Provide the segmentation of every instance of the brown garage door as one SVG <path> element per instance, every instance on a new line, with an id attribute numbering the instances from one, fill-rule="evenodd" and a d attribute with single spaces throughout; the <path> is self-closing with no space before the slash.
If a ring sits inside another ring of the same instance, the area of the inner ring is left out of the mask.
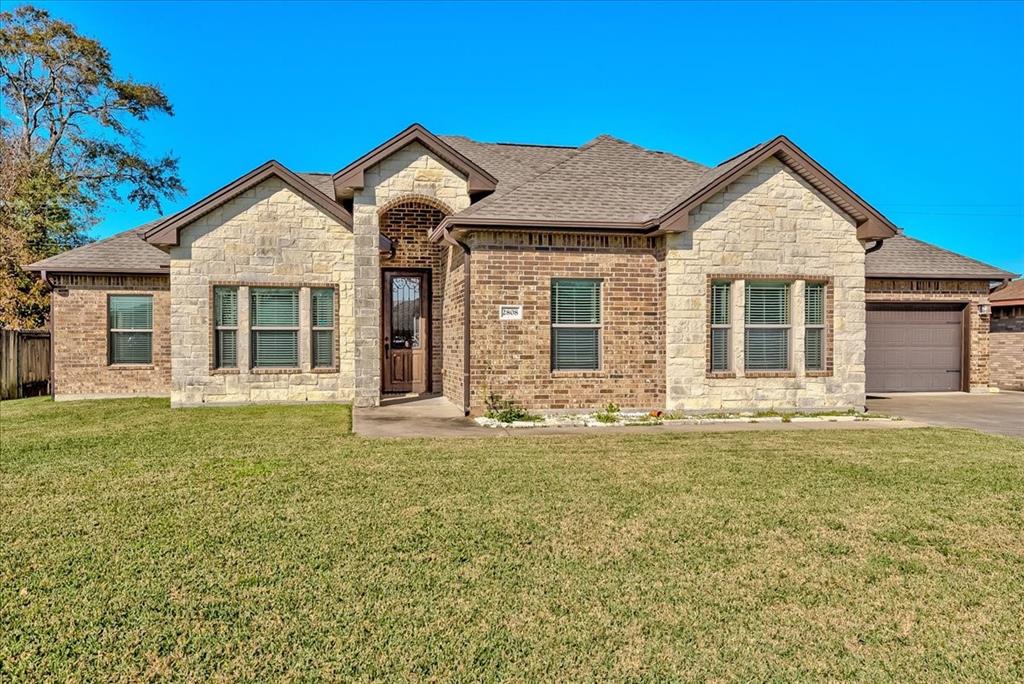
<path id="1" fill-rule="evenodd" d="M 867 310 L 866 372 L 866 391 L 871 392 L 930 391 L 957 391 L 961 389 L 962 341 L 962 311 L 908 310 Z"/>

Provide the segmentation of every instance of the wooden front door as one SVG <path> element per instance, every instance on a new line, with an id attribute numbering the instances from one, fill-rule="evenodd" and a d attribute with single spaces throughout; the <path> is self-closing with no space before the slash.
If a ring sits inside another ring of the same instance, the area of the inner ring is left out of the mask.
<path id="1" fill-rule="evenodd" d="M 422 271 L 384 271 L 382 287 L 383 312 L 382 319 L 383 336 L 382 385 L 383 392 L 409 392 L 420 393 L 428 391 L 430 335 L 430 303 L 427 274 Z"/>

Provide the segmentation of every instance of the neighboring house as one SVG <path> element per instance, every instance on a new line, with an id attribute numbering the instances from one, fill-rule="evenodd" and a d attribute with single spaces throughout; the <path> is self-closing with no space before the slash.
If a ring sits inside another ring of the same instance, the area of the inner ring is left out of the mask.
<path id="1" fill-rule="evenodd" d="M 334 174 L 296 174 L 272 160 L 175 215 L 31 265 L 54 286 L 52 317 L 56 397 L 170 395 L 173 405 L 276 401 L 350 401 L 369 407 L 389 393 L 440 393 L 469 412 L 481 412 L 492 393 L 537 409 L 591 408 L 613 402 L 625 407 L 693 410 L 862 408 L 866 389 L 988 389 L 988 285 L 1012 275 L 900 235 L 895 226 L 785 137 L 774 138 L 712 168 L 603 135 L 577 148 L 477 142 L 458 136 L 437 136 L 415 124 Z"/>
<path id="2" fill-rule="evenodd" d="M 1015 280 L 999 287 L 992 291 L 989 298 L 991 303 L 992 311 L 990 342 L 990 363 L 994 385 L 1002 389 L 1024 391 L 1024 280 Z"/>

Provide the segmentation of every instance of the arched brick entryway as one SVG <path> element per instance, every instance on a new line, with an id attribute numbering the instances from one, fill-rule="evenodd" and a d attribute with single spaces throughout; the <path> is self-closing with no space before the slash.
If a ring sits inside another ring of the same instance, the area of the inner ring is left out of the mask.
<path id="1" fill-rule="evenodd" d="M 429 293 L 424 293 L 429 299 L 429 340 L 425 346 L 429 351 L 425 369 L 425 392 L 439 392 L 442 386 L 444 331 L 442 312 L 445 294 L 448 247 L 430 241 L 429 235 L 449 212 L 443 204 L 430 198 L 414 196 L 400 199 L 390 203 L 381 209 L 379 217 L 379 231 L 393 242 L 392 256 L 381 258 L 382 282 L 382 323 L 385 339 L 389 338 L 390 322 L 387 317 L 391 312 L 386 301 L 391 295 L 384 280 L 386 273 L 407 272 L 411 276 L 417 273 L 424 274 L 424 282 L 429 283 Z M 386 368 L 389 361 L 388 349 L 384 349 L 382 363 L 382 391 L 408 391 L 405 383 L 394 383 Z"/>

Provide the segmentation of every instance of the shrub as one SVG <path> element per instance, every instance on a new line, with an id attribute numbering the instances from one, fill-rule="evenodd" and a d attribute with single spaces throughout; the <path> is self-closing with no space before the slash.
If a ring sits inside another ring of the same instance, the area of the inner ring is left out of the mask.
<path id="1" fill-rule="evenodd" d="M 620 407 L 614 403 L 610 403 L 605 406 L 603 410 L 596 413 L 595 416 L 596 420 L 602 423 L 614 423 L 619 421 L 620 417 Z"/>
<path id="2" fill-rule="evenodd" d="M 513 399 L 506 399 L 494 393 L 490 393 L 485 400 L 486 412 L 485 416 L 503 423 L 512 423 L 518 421 L 537 421 L 541 419 L 540 417 L 529 413 L 525 408 L 521 406 Z"/>

